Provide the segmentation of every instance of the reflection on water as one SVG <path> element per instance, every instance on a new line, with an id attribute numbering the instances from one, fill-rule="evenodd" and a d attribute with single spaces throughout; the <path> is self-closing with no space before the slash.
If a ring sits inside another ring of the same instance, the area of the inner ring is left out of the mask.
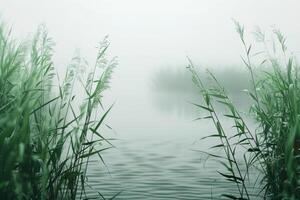
<path id="1" fill-rule="evenodd" d="M 152 133 L 147 130 L 143 130 L 149 137 L 142 137 L 139 139 L 134 139 L 125 137 L 113 143 L 118 147 L 111 151 L 104 152 L 103 157 L 107 164 L 107 168 L 98 164 L 93 164 L 88 173 L 90 183 L 93 189 L 88 190 L 88 195 L 97 195 L 97 192 L 101 192 L 105 197 L 111 197 L 122 191 L 116 199 L 147 199 L 151 200 L 168 199 L 222 199 L 221 194 L 230 192 L 232 194 L 237 193 L 236 186 L 223 179 L 216 171 L 222 171 L 222 166 L 214 160 L 210 159 L 207 160 L 207 156 L 195 150 L 207 150 L 218 141 L 211 140 L 200 141 L 199 138 L 212 133 L 212 125 L 206 121 L 202 121 L 192 122 L 193 119 L 201 113 L 187 101 L 197 102 L 199 98 L 196 93 L 195 89 L 190 81 L 190 74 L 183 71 L 172 71 L 166 70 L 157 73 L 153 79 L 153 84 L 150 91 L 152 98 L 147 99 L 150 103 L 147 109 L 151 112 L 153 117 L 158 117 L 165 116 L 166 123 L 159 123 L 153 124 L 159 133 Z M 235 87 L 230 88 L 231 93 L 234 94 L 235 100 L 242 101 L 240 93 L 231 91 L 237 91 L 246 86 L 242 84 L 233 84 Z M 146 113 L 139 113 L 139 117 L 143 117 L 151 121 Z M 229 76 L 224 76 L 228 86 L 232 80 Z M 256 193 L 257 188 L 249 188 L 249 193 Z M 256 179 L 256 172 L 251 172 L 254 176 Z M 154 114 L 153 110 L 159 111 Z"/>
<path id="2" fill-rule="evenodd" d="M 196 117 L 199 112 L 200 111 L 194 108 L 196 107 L 190 103 L 199 101 L 199 96 L 196 95 L 191 93 L 191 94 L 187 95 L 189 94 L 168 93 L 163 93 L 159 92 L 153 96 L 153 102 L 155 106 L 160 112 L 165 113 L 169 115 L 174 115 L 178 117 L 183 117 L 187 119 L 192 119 L 193 117 L 196 118 Z"/>

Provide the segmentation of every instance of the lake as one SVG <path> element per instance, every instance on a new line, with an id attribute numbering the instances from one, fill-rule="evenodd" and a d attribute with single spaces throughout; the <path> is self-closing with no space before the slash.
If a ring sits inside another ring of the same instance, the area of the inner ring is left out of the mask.
<path id="1" fill-rule="evenodd" d="M 89 173 L 89 181 L 93 189 L 88 190 L 90 194 L 97 196 L 97 192 L 101 192 L 105 197 L 111 197 L 121 191 L 122 192 L 116 199 L 222 199 L 221 194 L 230 192 L 232 194 L 236 193 L 236 185 L 231 184 L 220 176 L 217 172 L 225 169 L 217 162 L 197 150 L 208 151 L 211 146 L 218 144 L 218 140 L 201 140 L 199 139 L 214 132 L 213 126 L 209 121 L 201 120 L 195 121 L 196 118 L 205 114 L 188 102 L 195 102 L 199 101 L 199 97 L 190 90 L 189 92 L 184 92 L 178 88 L 171 89 L 167 86 L 172 80 L 176 81 L 190 78 L 190 74 L 185 72 L 185 68 L 176 70 L 181 71 L 180 75 L 173 70 L 165 69 L 168 73 L 168 83 L 164 77 L 164 73 L 154 73 L 152 79 L 152 85 L 136 95 L 136 102 L 126 102 L 126 105 L 116 105 L 111 114 L 111 119 L 118 115 L 120 120 L 130 119 L 133 123 L 135 128 L 129 129 L 133 125 L 129 123 L 127 132 L 119 133 L 119 131 L 107 133 L 106 137 L 113 137 L 119 139 L 112 143 L 117 147 L 102 154 L 107 166 L 105 167 L 98 162 L 94 162 L 91 166 Z M 245 103 L 238 106 L 245 109 L 248 102 L 242 92 L 234 95 L 234 101 Z M 187 81 L 180 84 L 192 88 L 192 83 Z M 224 123 L 231 123 L 224 119 Z M 229 84 L 230 80 L 226 80 L 227 84 Z M 130 98 L 126 95 L 122 98 Z M 220 151 L 215 153 L 220 155 Z M 257 192 L 257 188 L 252 191 Z M 255 178 L 257 174 L 253 173 Z"/>

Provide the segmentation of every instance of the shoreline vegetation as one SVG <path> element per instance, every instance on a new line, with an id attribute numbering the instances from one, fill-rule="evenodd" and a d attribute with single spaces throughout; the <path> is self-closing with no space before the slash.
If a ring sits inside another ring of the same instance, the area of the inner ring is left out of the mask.
<path id="1" fill-rule="evenodd" d="M 265 33 L 258 29 L 255 33 L 257 43 L 263 44 L 264 50 L 257 53 L 254 52 L 252 45 L 246 42 L 244 27 L 235 21 L 236 28 L 245 51 L 242 59 L 249 73 L 248 80 L 251 80 L 249 88 L 245 88 L 253 104 L 249 108 L 251 118 L 255 120 L 257 125 L 254 130 L 250 127 L 240 111 L 231 100 L 225 87 L 219 81 L 217 76 L 208 70 L 207 74 L 213 81 L 214 85 L 208 85 L 203 82 L 191 60 L 188 67 L 192 75 L 194 84 L 202 98 L 202 104 L 196 103 L 194 105 L 207 114 L 202 116 L 200 120 L 210 120 L 213 124 L 216 133 L 202 139 L 213 138 L 218 142 L 211 149 L 221 149 L 223 154 L 216 154 L 212 152 L 203 152 L 217 161 L 225 168 L 221 171 L 216 172 L 227 181 L 236 185 L 238 196 L 229 192 L 221 195 L 227 199 L 255 199 L 259 198 L 263 199 L 282 200 L 280 199 L 293 200 L 300 199 L 300 176 L 299 178 L 300 154 L 299 148 L 300 146 L 300 126 L 299 122 L 300 118 L 300 100 L 299 67 L 294 56 L 287 51 L 286 40 L 285 36 L 278 30 L 274 29 L 272 33 L 277 40 L 271 40 L 271 45 Z M 231 121 L 231 129 L 227 130 L 221 120 L 222 116 Z M 256 178 L 250 177 L 250 170 L 257 170 L 259 175 Z M 223 106 L 227 111 L 221 112 L 215 109 L 217 104 Z M 257 64 L 252 60 L 259 54 L 263 59 Z M 259 190 L 256 194 L 250 194 L 250 189 L 258 186 Z M 271 50 L 268 48 L 272 46 Z"/>
<path id="2" fill-rule="evenodd" d="M 197 87 L 193 83 L 190 76 L 190 72 L 186 70 L 179 66 L 178 68 L 170 67 L 166 67 L 156 72 L 152 78 L 152 89 L 157 92 L 166 93 L 172 93 L 172 92 L 181 94 L 184 93 L 189 93 L 192 95 L 197 95 Z M 244 70 L 243 66 L 215 66 L 207 68 L 215 74 L 215 76 L 219 77 L 221 83 L 224 87 L 228 89 L 228 93 L 233 95 L 242 93 L 242 90 L 249 87 L 250 83 L 248 80 L 248 74 L 246 70 Z M 199 67 L 195 67 L 201 79 L 207 85 L 212 83 L 211 77 L 205 76 L 205 70 Z"/>
<path id="3" fill-rule="evenodd" d="M 105 119 L 112 107 L 104 109 L 102 104 L 103 92 L 109 88 L 109 82 L 117 62 L 115 58 L 108 60 L 106 54 L 109 44 L 106 37 L 99 45 L 97 56 L 92 67 L 88 67 L 88 62 L 78 55 L 73 57 L 62 81 L 56 80 L 57 76 L 53 64 L 52 57 L 54 53 L 54 43 L 47 33 L 45 27 L 41 26 L 31 41 L 19 42 L 11 37 L 11 32 L 1 23 L 0 28 L 0 152 L 0 195 L 2 199 L 84 199 L 88 197 L 84 190 L 89 186 L 86 174 L 91 156 L 98 156 L 99 162 L 104 162 L 101 155 L 103 151 L 113 147 L 110 141 L 102 136 L 99 129 L 105 127 Z M 84 91 L 84 97 L 77 99 L 78 90 Z M 99 198 L 105 199 L 99 191 Z M 84 72 L 89 68 L 91 72 Z"/>

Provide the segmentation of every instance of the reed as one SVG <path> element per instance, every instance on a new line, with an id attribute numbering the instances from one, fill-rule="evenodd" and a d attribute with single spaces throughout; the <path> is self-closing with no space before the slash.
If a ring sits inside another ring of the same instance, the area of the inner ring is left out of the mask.
<path id="1" fill-rule="evenodd" d="M 299 170 L 300 162 L 299 158 L 300 154 L 300 125 L 299 127 L 300 107 L 299 66 L 296 61 L 295 57 L 287 51 L 286 38 L 279 30 L 275 29 L 272 32 L 276 39 L 274 40 L 269 40 L 264 32 L 258 29 L 255 33 L 257 43 L 261 43 L 264 48 L 259 53 L 255 53 L 253 45 L 246 43 L 244 27 L 235 21 L 236 28 L 244 49 L 244 55 L 242 59 L 249 73 L 249 78 L 251 86 L 245 90 L 253 102 L 248 116 L 255 120 L 255 128 L 251 127 L 249 122 L 241 110 L 238 110 L 236 106 L 232 103 L 231 99 L 226 90 L 220 83 L 215 75 L 208 70 L 208 75 L 212 78 L 213 85 L 204 84 L 191 61 L 188 67 L 192 74 L 193 80 L 198 89 L 203 101 L 201 104 L 195 103 L 197 107 L 205 111 L 207 115 L 201 118 L 211 120 L 217 132 L 204 138 L 216 138 L 219 142 L 211 149 L 221 149 L 224 154 L 217 154 L 213 152 L 204 152 L 208 155 L 215 158 L 224 166 L 224 170 L 217 172 L 223 177 L 230 182 L 235 184 L 238 192 L 234 195 L 231 190 L 221 196 L 230 199 L 270 199 L 274 200 L 285 199 L 300 199 L 300 183 Z M 231 129 L 226 128 L 223 120 L 224 118 L 231 122 Z M 257 178 L 253 178 L 249 171 L 254 170 L 259 173 Z M 221 104 L 227 112 L 223 113 L 215 108 Z M 263 60 L 257 63 L 253 61 L 256 56 Z M 253 187 L 258 187 L 258 191 L 253 193 Z"/>
<path id="2" fill-rule="evenodd" d="M 106 38 L 100 43 L 96 60 L 91 72 L 87 74 L 81 70 L 89 68 L 87 63 L 81 56 L 75 56 L 68 67 L 63 82 L 59 83 L 52 60 L 54 43 L 47 33 L 46 29 L 41 26 L 31 41 L 27 42 L 19 42 L 11 38 L 11 31 L 7 31 L 5 25 L 1 24 L 0 29 L 0 163 L 0 195 L 2 199 L 79 199 L 87 198 L 85 190 L 88 186 L 86 171 L 89 165 L 89 159 L 93 156 L 98 156 L 102 162 L 101 152 L 112 147 L 110 141 L 102 136 L 99 130 L 104 124 L 105 119 L 112 107 L 106 110 L 100 109 L 104 90 L 109 89 L 109 83 L 113 70 L 117 64 L 115 59 L 110 60 L 106 59 L 106 52 L 109 45 Z M 84 99 L 77 98 L 78 90 L 84 91 Z M 99 193 L 99 197 L 104 197 Z"/>

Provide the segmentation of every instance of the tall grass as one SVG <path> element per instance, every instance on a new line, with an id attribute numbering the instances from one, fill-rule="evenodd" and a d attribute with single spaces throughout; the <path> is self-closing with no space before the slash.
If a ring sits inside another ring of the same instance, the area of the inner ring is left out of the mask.
<path id="1" fill-rule="evenodd" d="M 246 90 L 252 100 L 253 104 L 249 109 L 250 115 L 256 122 L 254 128 L 250 126 L 249 120 L 246 120 L 245 115 L 232 103 L 231 99 L 226 90 L 220 83 L 213 73 L 207 72 L 214 82 L 213 86 L 208 87 L 202 80 L 196 71 L 194 66 L 190 60 L 189 68 L 193 76 L 193 80 L 203 100 L 201 104 L 194 104 L 199 108 L 206 111 L 207 115 L 202 118 L 211 120 L 217 133 L 206 137 L 218 139 L 219 143 L 211 148 L 216 149 L 222 149 L 224 154 L 217 154 L 213 152 L 205 152 L 215 158 L 224 166 L 224 171 L 217 172 L 227 180 L 235 184 L 237 189 L 237 195 L 230 191 L 226 194 L 222 194 L 223 197 L 230 199 L 300 199 L 300 178 L 299 176 L 300 162 L 299 158 L 300 154 L 300 99 L 299 68 L 293 55 L 287 52 L 286 40 L 285 36 L 278 30 L 274 29 L 272 33 L 276 40 L 269 40 L 266 34 L 258 29 L 255 34 L 258 43 L 262 44 L 264 50 L 257 53 L 254 52 L 254 47 L 246 43 L 244 27 L 236 22 L 236 28 L 245 51 L 242 60 L 248 70 L 251 87 Z M 222 113 L 215 108 L 217 104 L 223 105 L 226 109 L 226 113 Z M 224 118 L 232 122 L 230 130 L 224 123 Z M 252 177 L 251 170 L 255 170 L 259 174 L 257 178 Z M 253 61 L 254 56 L 263 60 L 257 63 Z M 253 194 L 252 187 L 258 187 L 259 191 Z M 262 71 L 261 68 L 267 69 Z"/>
<path id="2" fill-rule="evenodd" d="M 109 45 L 106 39 L 100 43 L 97 56 L 91 72 L 86 75 L 81 69 L 89 68 L 87 62 L 79 56 L 75 56 L 68 67 L 62 83 L 56 80 L 56 75 L 52 60 L 54 44 L 44 27 L 40 27 L 31 42 L 19 42 L 13 39 L 10 32 L 1 23 L 0 28 L 0 193 L 1 199 L 66 199 L 87 198 L 85 190 L 88 185 L 86 173 L 90 157 L 97 156 L 102 160 L 101 152 L 112 147 L 110 141 L 102 136 L 99 130 L 104 124 L 105 119 L 111 108 L 106 110 L 100 109 L 103 93 L 108 88 L 112 72 L 116 65 L 116 59 L 107 60 L 105 55 Z M 76 96 L 82 90 L 86 96 L 82 99 Z M 81 101 L 80 107 L 76 104 Z"/>

